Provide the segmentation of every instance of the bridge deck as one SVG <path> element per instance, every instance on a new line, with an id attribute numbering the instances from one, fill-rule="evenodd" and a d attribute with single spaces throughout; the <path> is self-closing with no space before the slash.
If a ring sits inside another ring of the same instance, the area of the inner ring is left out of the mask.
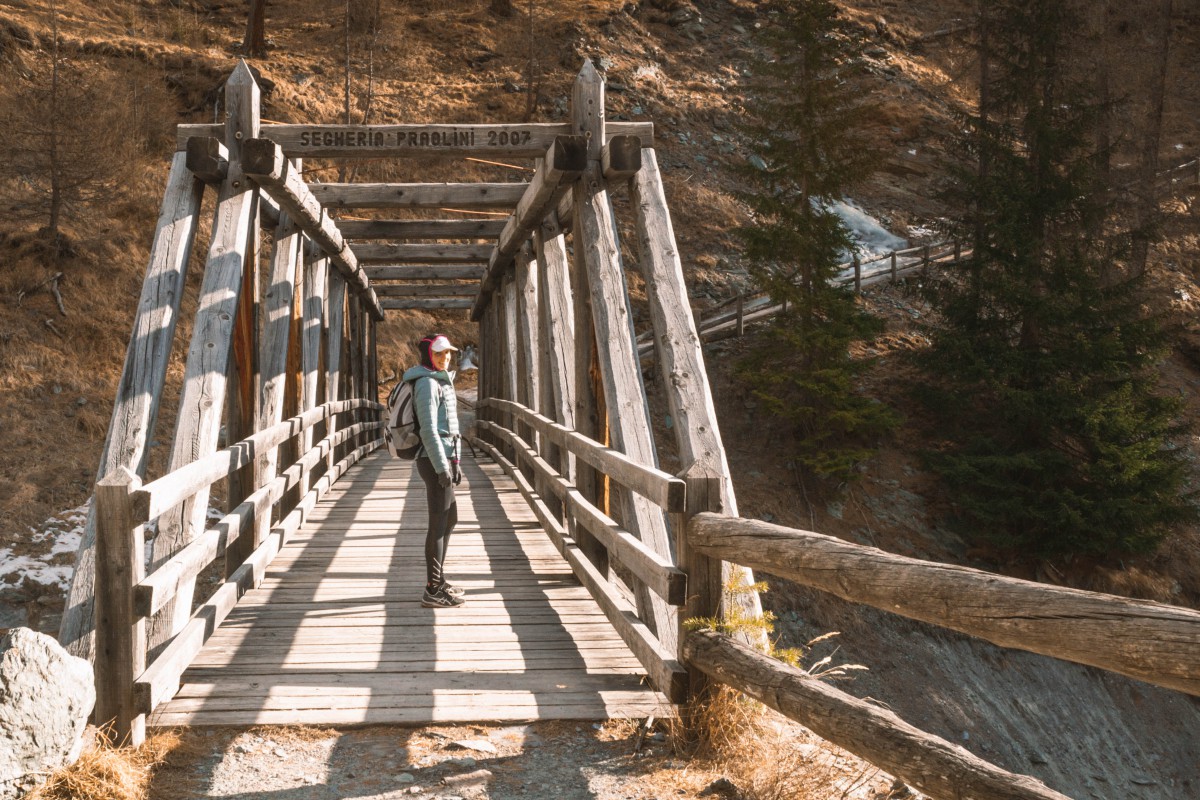
<path id="1" fill-rule="evenodd" d="M 447 577 L 467 590 L 467 605 L 456 609 L 424 609 L 419 602 L 424 579 L 423 547 L 426 516 L 424 489 L 411 464 L 392 459 L 384 452 L 374 454 L 339 481 L 271 565 L 260 588 L 247 593 L 186 672 L 180 692 L 150 719 L 152 725 L 338 724 L 569 719 L 597 719 L 670 713 L 664 697 L 642 685 L 642 668 L 554 548 L 512 482 L 491 461 L 465 459 L 465 480 L 458 493 L 460 522 L 450 542 Z"/>

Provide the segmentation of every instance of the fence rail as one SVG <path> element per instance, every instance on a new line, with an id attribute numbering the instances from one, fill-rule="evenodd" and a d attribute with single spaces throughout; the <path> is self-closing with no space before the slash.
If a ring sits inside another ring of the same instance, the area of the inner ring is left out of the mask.
<path id="1" fill-rule="evenodd" d="M 266 567 L 333 483 L 352 465 L 381 445 L 380 405 L 366 399 L 328 402 L 142 486 L 137 476 L 123 466 L 99 482 L 97 490 L 97 649 L 95 669 L 98 692 L 96 719 L 115 721 L 115 727 L 137 739 L 144 736 L 145 717 L 178 690 L 180 677 L 244 593 L 261 583 Z M 325 423 L 326 432 L 291 464 L 165 562 L 144 576 L 145 526 L 222 479 L 226 479 L 289 442 L 300 442 L 318 423 Z M 254 534 L 248 555 L 237 564 L 227 564 L 228 577 L 147 665 L 147 620 L 170 603 L 179 590 L 222 555 L 231 556 L 237 543 Z M 277 506 L 278 522 L 265 532 L 254 525 Z M 294 505 L 285 502 L 290 492 L 298 486 L 301 493 Z M 350 423 L 335 429 L 332 424 L 338 416 L 351 417 Z M 355 422 L 352 418 L 365 413 L 374 419 Z"/>
<path id="2" fill-rule="evenodd" d="M 931 266 L 957 263 L 971 254 L 972 250 L 954 239 L 894 251 L 863 261 L 856 258 L 839 266 L 839 272 L 847 272 L 835 283 L 842 285 L 853 286 L 856 291 L 884 282 L 893 282 L 912 273 L 924 271 Z M 697 314 L 697 328 L 699 335 L 706 341 L 714 341 L 734 336 L 742 336 L 746 325 L 767 319 L 787 310 L 786 303 L 773 303 L 768 292 L 758 290 L 737 294 Z M 637 337 L 639 357 L 646 358 L 657 348 L 652 331 L 645 331 Z"/>

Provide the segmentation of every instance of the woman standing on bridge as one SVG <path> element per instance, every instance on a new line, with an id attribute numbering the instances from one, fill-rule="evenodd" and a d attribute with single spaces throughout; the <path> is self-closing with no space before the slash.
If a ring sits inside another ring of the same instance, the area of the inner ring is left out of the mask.
<path id="1" fill-rule="evenodd" d="M 413 382 L 413 405 L 420 432 L 421 446 L 416 459 L 418 471 L 425 483 L 429 509 L 429 519 L 425 548 L 427 581 L 422 599 L 423 607 L 447 608 L 463 605 L 463 590 L 446 582 L 443 567 L 450 535 L 457 522 L 457 505 L 453 489 L 462 479 L 459 458 L 459 433 L 453 375 L 449 370 L 452 352 L 458 351 L 444 334 L 433 334 L 422 339 L 418 345 L 421 364 L 406 371 L 402 380 Z"/>

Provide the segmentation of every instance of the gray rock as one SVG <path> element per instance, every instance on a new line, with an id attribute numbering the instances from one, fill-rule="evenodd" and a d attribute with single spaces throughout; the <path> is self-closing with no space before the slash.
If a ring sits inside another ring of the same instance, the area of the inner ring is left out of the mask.
<path id="1" fill-rule="evenodd" d="M 25 628 L 16 628 L 0 640 L 0 800 L 16 798 L 45 780 L 47 773 L 74 762 L 80 753 L 88 717 L 95 703 L 93 672 L 88 662 L 70 655 L 51 637 Z"/>

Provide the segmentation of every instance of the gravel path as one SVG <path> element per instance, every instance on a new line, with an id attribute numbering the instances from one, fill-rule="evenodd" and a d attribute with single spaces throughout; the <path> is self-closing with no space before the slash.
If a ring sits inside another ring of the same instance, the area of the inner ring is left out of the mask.
<path id="1" fill-rule="evenodd" d="M 666 798 L 735 798 L 741 796 L 734 784 L 721 773 L 675 756 L 665 733 L 655 730 L 642 738 L 634 721 L 602 723 L 552 722 L 499 727 L 465 726 L 414 729 L 384 726 L 340 730 L 317 728 L 192 729 L 181 732 L 181 742 L 156 772 L 148 795 L 156 800 L 194 800 L 198 798 L 237 798 L 247 800 L 503 800 L 644 800 Z M 799 798 L 844 798 L 848 800 L 885 800 L 892 783 L 887 776 L 835 755 L 814 740 L 809 746 L 814 768 L 824 774 L 826 787 L 820 793 L 789 795 Z"/>

